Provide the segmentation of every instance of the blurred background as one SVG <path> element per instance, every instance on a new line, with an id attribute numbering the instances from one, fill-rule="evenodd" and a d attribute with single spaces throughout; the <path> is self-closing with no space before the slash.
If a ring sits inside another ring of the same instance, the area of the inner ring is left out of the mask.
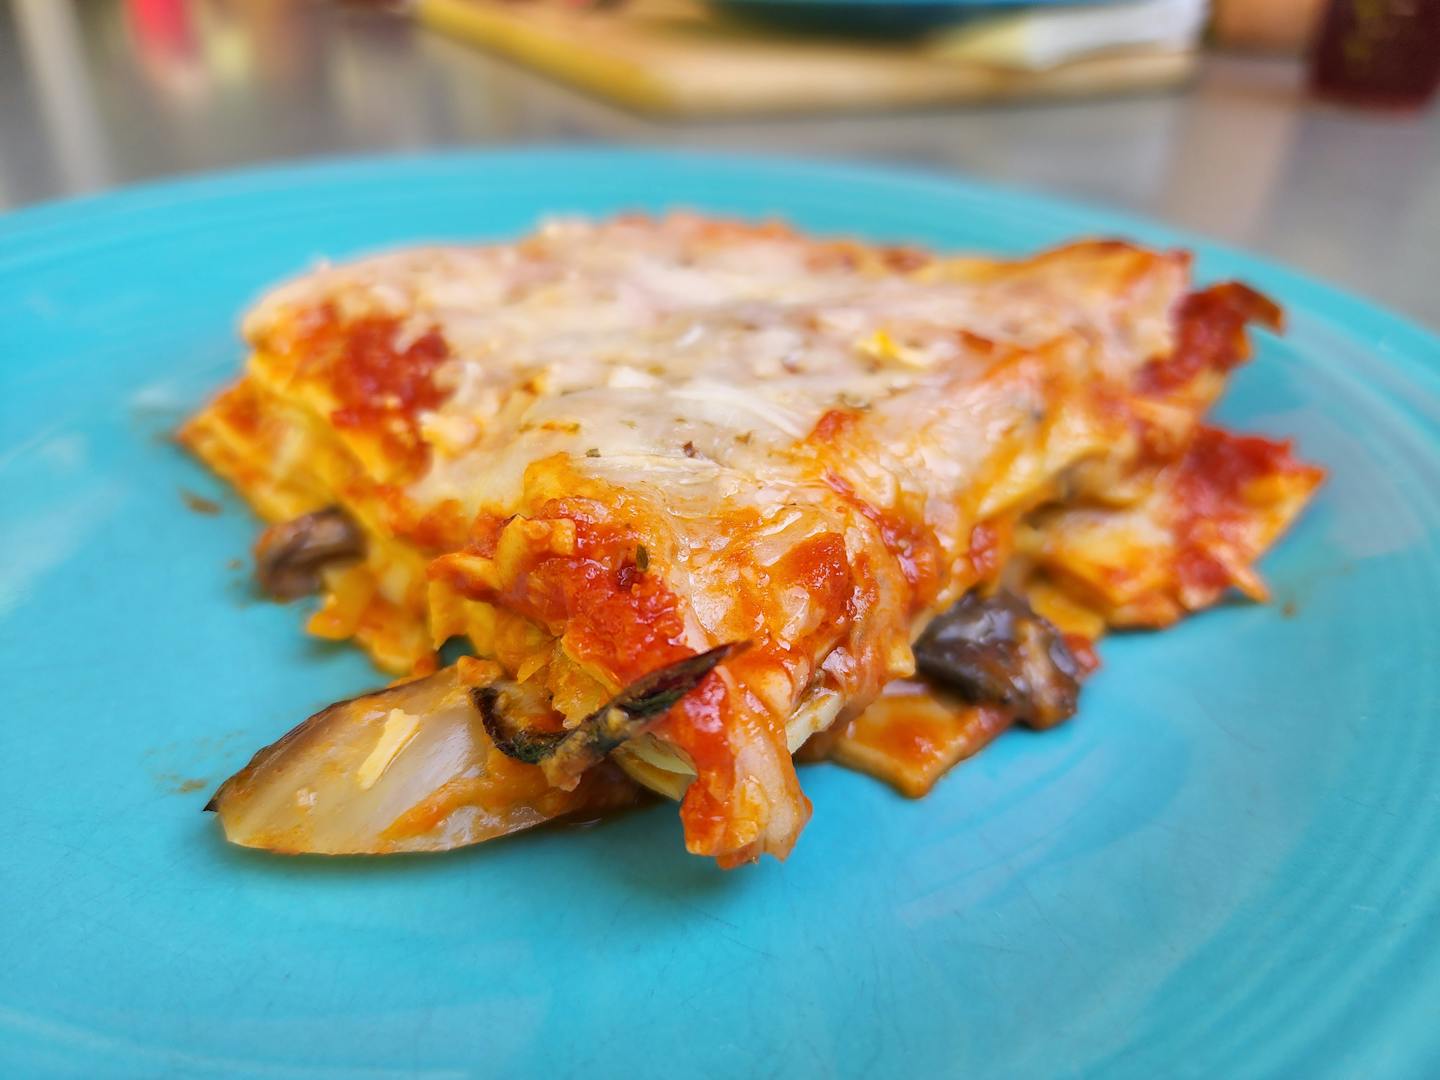
<path id="1" fill-rule="evenodd" d="M 1115 0 L 1105 3 L 1060 0 L 547 0 L 420 0 L 408 4 L 309 0 L 0 0 L 0 210 L 158 176 L 313 156 L 545 142 L 595 142 L 761 151 L 915 164 L 1133 210 L 1277 257 L 1440 326 L 1440 113 L 1432 104 L 1440 69 L 1440 0 Z"/>

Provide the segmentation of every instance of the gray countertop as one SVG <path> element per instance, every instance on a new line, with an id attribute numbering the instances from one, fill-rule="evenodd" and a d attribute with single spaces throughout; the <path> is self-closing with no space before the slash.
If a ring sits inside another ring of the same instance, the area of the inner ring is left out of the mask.
<path id="1" fill-rule="evenodd" d="M 1412 116 L 1348 111 L 1305 100 L 1299 65 L 1286 61 L 1214 57 L 1190 88 L 1172 94 L 1101 101 L 765 120 L 682 122 L 650 119 L 616 108 L 465 45 L 434 34 L 383 8 L 287 0 L 133 4 L 88 0 L 10 0 L 0 7 L 0 209 L 109 187 L 144 178 L 335 153 L 564 141 L 746 149 L 915 163 L 1132 210 L 1274 257 L 1384 303 L 1436 327 L 1440 322 L 1440 109 Z"/>

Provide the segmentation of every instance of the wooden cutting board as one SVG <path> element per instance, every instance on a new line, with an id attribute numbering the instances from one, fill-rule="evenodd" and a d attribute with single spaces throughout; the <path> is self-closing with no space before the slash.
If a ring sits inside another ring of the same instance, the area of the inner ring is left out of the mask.
<path id="1" fill-rule="evenodd" d="M 1195 54 L 1189 50 L 1123 49 L 1036 71 L 995 67 L 933 55 L 925 42 L 867 42 L 778 34 L 736 22 L 693 0 L 637 0 L 610 8 L 577 7 L 556 0 L 419 0 L 416 8 L 423 23 L 511 57 L 595 93 L 642 111 L 680 115 L 756 114 L 795 111 L 875 109 L 1044 97 L 1075 97 L 1169 87 L 1183 82 L 1194 70 Z"/>

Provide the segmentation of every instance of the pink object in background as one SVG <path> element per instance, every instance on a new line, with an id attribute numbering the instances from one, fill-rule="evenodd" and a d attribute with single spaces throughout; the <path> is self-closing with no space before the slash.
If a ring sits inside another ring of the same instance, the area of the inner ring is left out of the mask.
<path id="1" fill-rule="evenodd" d="M 191 55 L 196 47 L 192 24 L 193 13 L 182 0 L 128 0 L 126 7 L 130 20 L 133 34 L 143 48 L 175 55 Z"/>
<path id="2" fill-rule="evenodd" d="M 1440 0 L 1330 0 L 1309 58 L 1311 91 L 1322 97 L 1353 104 L 1403 108 L 1418 108 L 1431 99 L 1440 83 Z"/>

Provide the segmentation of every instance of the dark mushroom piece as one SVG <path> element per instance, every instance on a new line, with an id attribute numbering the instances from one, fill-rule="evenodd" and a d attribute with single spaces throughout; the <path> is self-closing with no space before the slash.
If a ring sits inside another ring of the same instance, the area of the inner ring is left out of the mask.
<path id="1" fill-rule="evenodd" d="M 567 731 L 547 731 L 523 722 L 547 709 L 536 690 L 525 685 L 506 682 L 471 689 L 471 697 L 495 746 L 507 755 L 527 763 L 541 765 L 552 784 L 565 789 L 572 787 L 580 775 L 623 743 L 643 733 L 683 697 L 693 691 L 719 663 L 745 649 L 746 643 L 727 643 L 661 668 L 632 683 L 613 699 Z"/>
<path id="2" fill-rule="evenodd" d="M 914 646 L 917 668 L 923 675 L 952 688 L 973 704 L 996 704 L 1011 710 L 1016 720 L 1041 729 L 1055 725 L 1074 713 L 1078 700 L 1080 666 L 1063 637 L 1051 623 L 1034 613 L 1024 599 L 1003 589 L 984 597 L 973 590 L 931 622 Z"/>
<path id="3" fill-rule="evenodd" d="M 330 564 L 362 557 L 366 546 L 361 530 L 342 509 L 331 507 L 271 526 L 262 533 L 255 547 L 255 576 L 262 588 L 277 599 L 287 600 L 318 592 L 321 586 L 320 572 Z"/>

